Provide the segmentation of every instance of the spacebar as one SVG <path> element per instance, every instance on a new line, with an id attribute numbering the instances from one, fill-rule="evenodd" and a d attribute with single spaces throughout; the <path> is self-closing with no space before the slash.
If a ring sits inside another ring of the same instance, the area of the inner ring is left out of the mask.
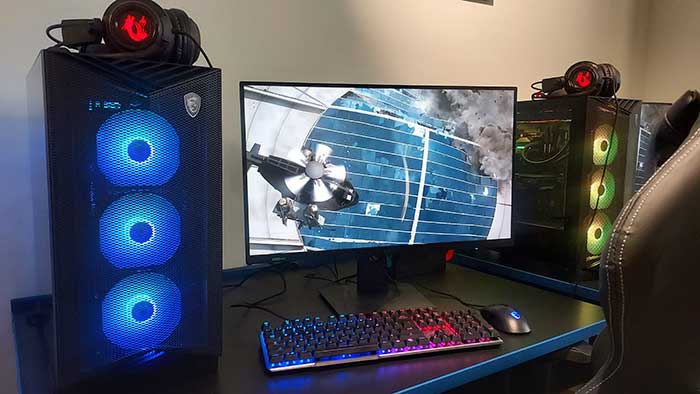
<path id="1" fill-rule="evenodd" d="M 314 353 L 314 358 L 322 358 L 335 356 L 339 355 L 360 353 L 371 352 L 375 352 L 378 348 L 376 344 L 372 344 L 370 345 L 363 345 L 359 346 L 347 347 L 332 349 L 321 350 Z"/>

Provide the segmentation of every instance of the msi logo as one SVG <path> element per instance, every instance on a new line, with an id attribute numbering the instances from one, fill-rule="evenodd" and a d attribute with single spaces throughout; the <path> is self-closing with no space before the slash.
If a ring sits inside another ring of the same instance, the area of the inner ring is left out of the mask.
<path id="1" fill-rule="evenodd" d="M 198 114 L 200 110 L 201 106 L 201 98 L 197 93 L 190 92 L 184 96 L 184 102 L 186 110 L 190 117 L 195 118 Z"/>

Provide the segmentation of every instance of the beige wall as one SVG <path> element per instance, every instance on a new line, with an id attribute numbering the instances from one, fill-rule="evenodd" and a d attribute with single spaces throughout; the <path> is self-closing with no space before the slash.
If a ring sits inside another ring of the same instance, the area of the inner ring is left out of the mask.
<path id="1" fill-rule="evenodd" d="M 570 64 L 581 59 L 614 63 L 625 77 L 620 95 L 638 97 L 643 93 L 639 83 L 631 83 L 643 77 L 638 66 L 644 58 L 638 38 L 643 32 L 646 19 L 646 1 L 624 0 L 499 0 L 491 7 L 454 0 L 318 0 L 294 1 L 264 0 L 250 1 L 235 1 L 229 52 L 215 55 L 217 62 L 225 61 L 232 68 L 226 69 L 227 95 L 237 90 L 236 80 L 257 80 L 429 84 L 482 84 L 519 86 L 519 99 L 530 98 L 530 83 L 543 77 L 561 75 Z M 225 267 L 243 265 L 240 151 L 237 128 L 239 115 L 236 97 L 232 97 L 227 115 L 225 170 L 227 191 Z"/>
<path id="2" fill-rule="evenodd" d="M 648 40 L 646 61 L 644 99 L 650 101 L 672 102 L 684 92 L 689 89 L 700 89 L 700 0 L 651 0 L 649 13 L 651 17 L 648 26 Z"/>
<path id="3" fill-rule="evenodd" d="M 561 75 L 568 65 L 580 59 L 615 63 L 623 73 L 624 79 L 621 95 L 637 97 L 644 93 L 640 82 L 644 77 L 643 63 L 645 52 L 637 39 L 645 30 L 646 0 L 496 0 L 496 7 L 491 7 L 454 0 L 231 0 L 163 1 L 165 7 L 184 7 L 201 26 L 205 47 L 214 63 L 224 71 L 225 267 L 244 265 L 243 256 L 239 112 L 237 94 L 239 80 L 263 80 L 423 84 L 486 84 L 519 86 L 521 99 L 529 98 L 531 82 L 545 76 Z M 50 44 L 43 34 L 44 27 L 63 18 L 99 16 L 109 0 L 30 0 L 21 2 L 0 0 L 4 13 L 0 33 L 2 93 L 0 97 L 0 183 L 3 187 L 0 197 L 0 383 L 0 393 L 14 392 L 14 354 L 9 317 L 9 298 L 33 295 L 36 290 L 32 264 L 28 171 L 28 157 L 24 79 L 38 49 Z"/>

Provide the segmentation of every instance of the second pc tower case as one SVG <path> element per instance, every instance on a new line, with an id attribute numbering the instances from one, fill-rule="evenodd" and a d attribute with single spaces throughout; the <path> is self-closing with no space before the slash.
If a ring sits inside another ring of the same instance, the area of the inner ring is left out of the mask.
<path id="1" fill-rule="evenodd" d="M 590 97 L 567 97 L 554 99 L 520 102 L 518 108 L 514 172 L 514 235 L 515 251 L 544 262 L 562 279 L 573 281 L 581 279 L 578 275 L 581 271 L 595 266 L 611 233 L 613 222 L 625 202 L 635 191 L 635 175 L 639 135 L 640 101 L 606 98 Z"/>
<path id="2" fill-rule="evenodd" d="M 41 52 L 28 77 L 29 105 L 32 146 L 32 175 L 37 263 L 46 265 L 41 270 L 52 275 L 47 282 L 53 297 L 53 331 L 49 342 L 54 389 L 62 391 L 97 376 L 153 368 L 169 360 L 186 359 L 189 368 L 204 364 L 214 368 L 221 350 L 221 263 L 222 259 L 221 152 L 221 70 L 197 67 L 129 60 L 109 60 L 52 49 Z"/>

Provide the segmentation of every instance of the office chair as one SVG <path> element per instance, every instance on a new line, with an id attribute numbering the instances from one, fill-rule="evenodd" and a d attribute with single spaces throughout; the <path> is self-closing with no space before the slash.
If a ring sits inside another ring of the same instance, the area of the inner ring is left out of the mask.
<path id="1" fill-rule="evenodd" d="M 601 302 L 608 325 L 598 338 L 593 348 L 592 365 L 601 365 L 593 378 L 577 390 L 576 394 L 665 393 L 700 393 L 700 131 L 691 134 L 636 195 L 626 204 L 615 223 L 613 233 L 604 252 L 600 267 Z"/>

